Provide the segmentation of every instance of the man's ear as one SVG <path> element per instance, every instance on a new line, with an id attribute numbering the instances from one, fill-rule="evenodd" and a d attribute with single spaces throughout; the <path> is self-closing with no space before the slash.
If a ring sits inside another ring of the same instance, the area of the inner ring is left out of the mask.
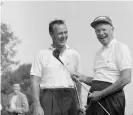
<path id="1" fill-rule="evenodd" d="M 112 31 L 114 31 L 114 27 L 112 25 Z"/>
<path id="2" fill-rule="evenodd" d="M 51 31 L 50 34 L 51 38 L 53 34 Z"/>

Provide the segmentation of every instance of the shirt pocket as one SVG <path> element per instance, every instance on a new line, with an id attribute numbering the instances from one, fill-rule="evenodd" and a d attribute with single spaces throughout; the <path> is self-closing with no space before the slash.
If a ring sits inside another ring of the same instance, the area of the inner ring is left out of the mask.
<path id="1" fill-rule="evenodd" d="M 106 62 L 108 69 L 111 69 L 112 70 L 117 68 L 116 63 L 115 61 L 111 60 L 107 60 Z"/>

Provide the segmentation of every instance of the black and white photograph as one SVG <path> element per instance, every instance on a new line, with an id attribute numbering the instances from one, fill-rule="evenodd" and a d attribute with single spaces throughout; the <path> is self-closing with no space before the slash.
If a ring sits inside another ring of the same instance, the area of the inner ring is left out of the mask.
<path id="1" fill-rule="evenodd" d="M 133 115 L 133 76 L 132 72 L 133 64 L 133 1 L 57 1 L 47 1 L 43 0 L 39 1 L 36 0 L 32 1 L 27 1 L 1 0 L 0 4 L 1 38 L 1 72 L 0 83 L 1 93 L 0 107 L 1 115 Z"/>

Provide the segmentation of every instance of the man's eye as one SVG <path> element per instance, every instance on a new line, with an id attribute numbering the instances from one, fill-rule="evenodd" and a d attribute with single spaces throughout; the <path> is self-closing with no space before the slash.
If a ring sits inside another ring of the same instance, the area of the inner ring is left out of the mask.
<path id="1" fill-rule="evenodd" d="M 94 32 L 98 33 L 101 32 L 99 31 L 101 30 L 98 30 Z"/>
<path id="2" fill-rule="evenodd" d="M 62 33 L 58 33 L 58 35 L 62 35 Z"/>
<path id="3" fill-rule="evenodd" d="M 66 35 L 68 32 L 65 32 Z"/>

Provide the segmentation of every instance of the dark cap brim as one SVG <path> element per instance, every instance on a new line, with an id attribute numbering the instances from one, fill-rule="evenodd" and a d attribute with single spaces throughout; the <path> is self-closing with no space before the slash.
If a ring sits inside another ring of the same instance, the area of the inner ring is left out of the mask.
<path id="1" fill-rule="evenodd" d="M 109 22 L 104 20 L 98 20 L 100 21 L 95 21 L 91 23 L 91 27 L 95 28 L 95 26 L 101 23 L 111 24 L 109 25 L 113 26 L 112 23 Z"/>

